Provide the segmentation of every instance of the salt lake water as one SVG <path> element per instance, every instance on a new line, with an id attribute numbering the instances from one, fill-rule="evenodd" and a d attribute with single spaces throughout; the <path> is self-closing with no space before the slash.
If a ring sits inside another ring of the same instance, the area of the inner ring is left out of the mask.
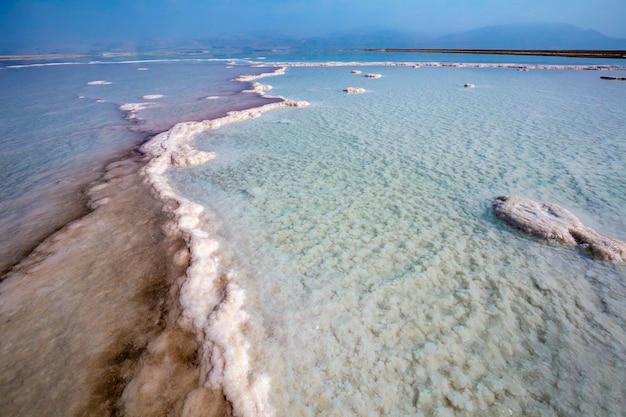
<path id="1" fill-rule="evenodd" d="M 311 103 L 308 108 L 276 110 L 254 120 L 229 125 L 194 138 L 197 148 L 218 153 L 217 159 L 199 168 L 175 170 L 170 175 L 179 193 L 207 208 L 205 229 L 221 243 L 214 254 L 228 278 L 242 289 L 240 313 L 246 316 L 244 327 L 235 329 L 223 349 L 245 350 L 249 362 L 245 381 L 224 378 L 232 397 L 242 395 L 241 407 L 283 416 L 346 415 L 621 415 L 624 406 L 625 358 L 624 305 L 626 268 L 596 261 L 574 250 L 547 246 L 512 233 L 493 219 L 489 203 L 499 195 L 518 195 L 567 207 L 599 231 L 620 239 L 626 239 L 626 125 L 626 91 L 622 84 L 603 81 L 595 71 L 517 71 L 504 69 L 364 67 L 363 72 L 379 72 L 383 78 L 369 79 L 351 73 L 349 66 L 316 68 L 289 68 L 285 76 L 271 78 L 272 93 Z M 364 87 L 365 94 L 352 95 L 341 92 L 347 86 Z M 470 81 L 476 88 L 463 88 Z"/>
<path id="2" fill-rule="evenodd" d="M 179 196 L 205 208 L 197 231 L 213 241 L 212 250 L 191 256 L 194 264 L 210 264 L 219 272 L 195 283 L 205 316 L 193 317 L 205 346 L 203 383 L 222 387 L 237 416 L 453 416 L 535 416 L 622 415 L 626 405 L 626 266 L 597 261 L 574 249 L 550 246 L 519 236 L 494 219 L 489 205 L 498 195 L 514 195 L 560 204 L 602 234 L 626 241 L 626 83 L 601 80 L 598 71 L 532 70 L 525 72 L 499 68 L 322 66 L 287 68 L 286 74 L 258 80 L 274 87 L 268 94 L 310 102 L 309 107 L 275 109 L 255 118 L 197 134 L 191 145 L 217 157 L 198 168 L 170 168 L 166 177 Z M 87 167 L 112 158 L 142 140 L 181 121 L 209 119 L 264 102 L 253 93 L 240 93 L 245 84 L 228 81 L 239 75 L 271 71 L 241 63 L 172 61 L 165 63 L 141 62 L 5 69 L 0 75 L 13 90 L 3 98 L 3 185 L 3 228 L 41 204 L 63 207 L 49 198 L 31 201 L 30 186 L 54 194 L 46 175 L 63 185 Z M 148 103 L 133 115 L 141 124 L 125 120 L 119 106 L 130 103 Z M 17 109 L 30 100 L 31 108 L 50 118 L 30 119 Z M 366 88 L 363 94 L 344 94 L 347 86 Z M 366 79 L 364 73 L 380 73 L 382 78 Z M 5 248 L 17 241 L 14 231 Z M 112 84 L 86 84 L 98 80 Z"/>

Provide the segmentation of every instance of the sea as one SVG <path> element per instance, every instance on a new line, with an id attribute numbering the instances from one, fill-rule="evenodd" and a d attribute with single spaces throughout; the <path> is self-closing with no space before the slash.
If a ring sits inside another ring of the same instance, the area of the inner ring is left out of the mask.
<path id="1" fill-rule="evenodd" d="M 403 54 L 345 51 L 285 54 L 269 51 L 259 55 L 207 56 L 203 54 L 2 62 L 0 70 L 0 268 L 7 275 L 42 241 L 94 208 L 85 207 L 84 189 L 103 175 L 105 165 L 134 149 L 152 158 L 141 174 L 161 198 L 178 203 L 168 212 L 188 242 L 190 257 L 179 300 L 185 321 L 200 342 L 201 385 L 222 389 L 236 416 L 625 416 L 626 402 L 626 265 L 594 259 L 588 252 L 529 239 L 502 223 L 493 215 L 492 202 L 502 194 L 562 205 L 599 233 L 626 242 L 626 82 L 605 80 L 599 76 L 625 76 L 626 67 L 621 60 L 438 54 Z M 347 86 L 365 89 L 357 95 L 344 92 Z M 18 391 L 4 390 L 5 398 Z"/>

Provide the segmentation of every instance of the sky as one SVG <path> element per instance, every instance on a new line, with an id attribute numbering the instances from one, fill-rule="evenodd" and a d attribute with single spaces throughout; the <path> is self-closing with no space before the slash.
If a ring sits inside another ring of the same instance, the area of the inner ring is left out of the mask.
<path id="1" fill-rule="evenodd" d="M 533 22 L 550 22 L 569 23 L 585 28 L 593 28 L 608 36 L 626 38 L 626 1 L 622 0 L 98 0 L 1 0 L 0 5 L 0 42 L 33 44 L 128 40 L 181 40 L 196 39 L 223 33 L 278 32 L 309 36 L 321 35 L 361 27 L 374 27 L 416 32 L 436 36 L 492 25 Z"/>

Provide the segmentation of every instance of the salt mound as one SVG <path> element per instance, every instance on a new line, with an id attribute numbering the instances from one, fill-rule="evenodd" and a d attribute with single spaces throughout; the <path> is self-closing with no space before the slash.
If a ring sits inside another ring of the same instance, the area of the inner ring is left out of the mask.
<path id="1" fill-rule="evenodd" d="M 475 85 L 470 83 L 467 83 L 463 86 L 466 88 L 474 88 L 475 86 Z"/>
<path id="2" fill-rule="evenodd" d="M 353 94 L 354 93 L 364 93 L 365 91 L 365 89 L 364 88 L 354 87 L 346 87 L 343 91 L 347 93 Z"/>
<path id="3" fill-rule="evenodd" d="M 113 83 L 108 81 L 102 80 L 95 80 L 97 81 L 93 81 L 86 83 L 89 85 L 108 85 Z"/>
<path id="4" fill-rule="evenodd" d="M 380 78 L 383 76 L 380 74 L 365 74 L 365 77 L 368 78 Z"/>
<path id="5" fill-rule="evenodd" d="M 359 70 L 352 70 L 351 73 L 354 74 L 361 74 L 361 71 Z"/>
<path id="6" fill-rule="evenodd" d="M 152 94 L 150 95 L 144 95 L 143 98 L 145 100 L 154 100 L 159 99 L 165 97 L 164 95 L 160 94 Z"/>
<path id="7" fill-rule="evenodd" d="M 123 104 L 119 107 L 121 111 L 131 112 L 135 112 L 143 110 L 154 106 L 153 105 L 152 103 L 125 103 L 127 104 Z"/>
<path id="8" fill-rule="evenodd" d="M 569 246 L 576 246 L 580 249 L 590 253 L 592 257 L 603 260 L 617 262 L 626 262 L 626 243 L 600 235 L 594 230 L 586 226 L 573 214 L 567 210 L 557 205 L 546 203 L 540 203 L 520 197 L 499 196 L 493 203 L 494 214 L 508 225 L 532 237 L 554 244 L 559 244 Z"/>

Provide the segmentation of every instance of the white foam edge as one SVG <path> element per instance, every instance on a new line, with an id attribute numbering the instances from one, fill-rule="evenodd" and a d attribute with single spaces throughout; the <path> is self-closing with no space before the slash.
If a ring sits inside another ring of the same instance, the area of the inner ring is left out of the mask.
<path id="1" fill-rule="evenodd" d="M 281 101 L 246 110 L 233 111 L 221 118 L 196 122 L 183 122 L 156 136 L 142 146 L 140 150 L 151 158 L 142 170 L 142 174 L 158 198 L 164 202 L 173 201 L 177 203 L 164 205 L 174 219 L 175 227 L 169 233 L 181 233 L 187 244 L 191 255 L 184 282 L 181 288 L 180 300 L 183 311 L 183 321 L 192 326 L 201 344 L 200 360 L 204 385 L 222 390 L 233 407 L 235 415 L 244 417 L 253 416 L 271 416 L 275 415 L 268 398 L 271 382 L 267 375 L 252 372 L 248 351 L 249 343 L 242 330 L 251 319 L 245 309 L 245 291 L 231 280 L 229 274 L 220 263 L 219 250 L 219 241 L 200 228 L 203 207 L 177 194 L 167 179 L 167 171 L 174 166 L 187 167 L 203 164 L 215 157 L 215 153 L 196 150 L 190 145 L 195 135 L 202 132 L 217 129 L 223 125 L 259 117 L 265 112 L 284 107 L 305 107 L 306 102 L 288 100 L 282 96 Z M 263 77 L 259 75 L 252 78 L 246 77 L 245 81 Z"/>

